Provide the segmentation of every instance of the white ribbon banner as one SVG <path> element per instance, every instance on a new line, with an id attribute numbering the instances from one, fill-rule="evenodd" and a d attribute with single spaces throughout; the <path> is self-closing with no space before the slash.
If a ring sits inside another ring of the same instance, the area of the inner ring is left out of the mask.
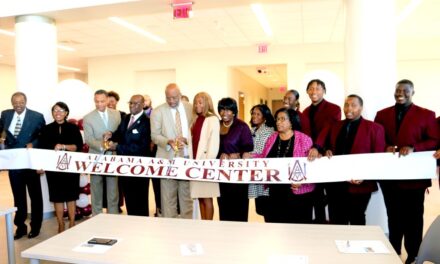
<path id="1" fill-rule="evenodd" d="M 304 158 L 283 158 L 220 160 L 195 160 L 178 158 L 173 160 L 144 157 L 104 155 L 36 149 L 12 149 L 0 151 L 0 169 L 40 169 L 52 171 L 124 176 L 166 178 L 171 179 L 237 183 L 308 183 L 333 182 L 351 180 L 370 180 L 425 179 L 436 178 L 436 160 L 432 157 L 433 151 L 411 153 L 410 155 L 400 157 L 396 154 L 388 153 L 362 154 L 334 156 L 330 159 L 324 157 L 311 162 Z"/>

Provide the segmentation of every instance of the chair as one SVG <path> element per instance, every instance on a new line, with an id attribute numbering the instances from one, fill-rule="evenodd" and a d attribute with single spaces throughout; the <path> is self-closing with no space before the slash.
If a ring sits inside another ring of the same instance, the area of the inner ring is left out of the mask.
<path id="1" fill-rule="evenodd" d="M 440 263 L 440 214 L 430 226 L 423 239 L 419 249 L 418 255 L 416 259 L 416 264 L 421 264 L 425 261 L 430 261 L 434 263 Z"/>

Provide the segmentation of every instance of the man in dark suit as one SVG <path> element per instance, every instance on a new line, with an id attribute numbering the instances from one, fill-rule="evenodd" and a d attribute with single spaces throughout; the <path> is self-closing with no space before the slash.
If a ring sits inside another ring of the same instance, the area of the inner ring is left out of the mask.
<path id="1" fill-rule="evenodd" d="M 40 231 L 43 215 L 43 204 L 40 177 L 35 170 L 25 169 L 19 170 L 9 170 L 9 177 L 14 199 L 14 205 L 18 208 L 14 219 L 14 223 L 17 227 L 14 239 L 18 239 L 25 235 L 31 238 L 38 236 Z M 45 125 L 45 121 L 42 114 L 26 108 L 27 99 L 25 94 L 21 92 L 17 92 L 12 95 L 11 101 L 13 109 L 6 110 L 1 113 L 1 119 L 3 131 L 6 135 L 5 142 L 6 149 L 27 148 L 31 148 L 35 145 L 40 132 Z M 30 221 L 31 231 L 27 235 L 27 226 L 25 223 L 27 216 L 27 207 L 26 186 L 31 200 L 31 223 Z"/>
<path id="2" fill-rule="evenodd" d="M 151 156 L 150 147 L 151 138 L 150 133 L 150 123 L 149 119 L 143 112 L 144 99 L 142 95 L 133 95 L 129 101 L 130 115 L 126 115 L 115 132 L 111 136 L 110 132 L 111 140 L 110 149 L 116 151 L 117 155 L 138 156 L 148 157 Z M 149 194 L 149 178 L 143 177 L 128 177 L 119 177 L 119 178 L 125 197 L 126 206 L 128 215 L 148 216 L 149 214 L 148 198 Z"/>
<path id="3" fill-rule="evenodd" d="M 331 126 L 337 121 L 341 120 L 341 111 L 340 107 L 325 100 L 324 96 L 326 92 L 326 87 L 324 82 L 318 79 L 312 79 L 307 86 L 307 93 L 312 102 L 311 105 L 306 108 L 302 114 L 309 118 L 311 135 L 314 145 L 310 150 L 308 156 L 309 160 L 313 160 L 319 156 L 319 154 L 324 154 L 325 139 Z M 317 184 L 313 194 L 315 218 L 314 223 L 326 223 L 325 213 L 326 199 L 324 191 L 325 184 Z"/>
<path id="4" fill-rule="evenodd" d="M 346 99 L 344 105 L 344 112 L 346 119 L 335 123 L 330 130 L 326 154 L 329 158 L 335 155 L 370 153 L 384 152 L 385 148 L 385 138 L 383 126 L 365 119 L 362 116 L 363 102 L 362 98 L 357 95 L 349 95 Z M 378 189 L 376 181 L 351 180 L 350 182 L 338 182 L 328 183 L 326 187 L 328 199 L 328 207 L 330 222 L 332 224 L 341 224 L 362 225 L 366 225 L 365 213 L 372 193 Z"/>
<path id="5" fill-rule="evenodd" d="M 396 103 L 395 105 L 384 109 L 378 112 L 375 119 L 377 123 L 382 124 L 385 130 L 386 140 L 386 152 L 398 152 L 402 157 L 416 151 L 424 151 L 433 150 L 437 147 L 438 137 L 437 126 L 434 112 L 418 106 L 412 103 L 412 97 L 414 94 L 414 87 L 412 81 L 403 79 L 397 83 L 394 95 Z M 422 238 L 423 232 L 423 220 L 425 191 L 431 184 L 431 180 L 405 180 L 381 181 L 380 184 L 384 197 L 388 217 L 389 237 L 391 243 L 398 254 L 401 253 L 402 238 L 404 238 L 405 246 L 408 256 L 406 263 L 411 263 L 417 255 Z"/>

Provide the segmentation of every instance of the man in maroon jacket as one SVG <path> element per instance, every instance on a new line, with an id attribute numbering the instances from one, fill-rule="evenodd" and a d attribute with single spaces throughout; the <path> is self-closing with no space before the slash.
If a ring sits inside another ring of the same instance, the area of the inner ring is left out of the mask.
<path id="1" fill-rule="evenodd" d="M 324 95 L 326 91 L 325 83 L 318 79 L 312 79 L 307 86 L 307 93 L 312 102 L 311 105 L 306 108 L 303 113 L 304 116 L 308 117 L 310 124 L 310 135 L 314 144 L 308 155 L 309 160 L 314 160 L 321 153 L 323 155 L 325 142 L 328 132 L 333 123 L 341 120 L 341 111 L 340 107 L 325 100 Z M 314 223 L 326 223 L 325 212 L 325 204 L 326 206 L 324 190 L 325 184 L 317 184 L 314 192 L 314 206 L 315 216 Z"/>
<path id="2" fill-rule="evenodd" d="M 345 120 L 336 122 L 330 130 L 326 154 L 329 158 L 335 155 L 370 153 L 384 152 L 385 148 L 385 139 L 384 130 L 381 125 L 365 119 L 361 116 L 363 107 L 363 99 L 357 95 L 349 95 L 345 101 L 344 108 Z M 327 184 L 326 189 L 327 191 L 329 216 L 331 224 L 341 224 L 366 225 L 365 214 L 372 193 L 378 189 L 375 181 L 352 180 L 349 182 L 336 182 Z"/>
<path id="3" fill-rule="evenodd" d="M 434 150 L 437 145 L 438 137 L 437 126 L 434 112 L 418 106 L 412 103 L 412 97 L 414 94 L 414 87 L 412 81 L 403 79 L 397 83 L 394 95 L 396 103 L 395 105 L 384 109 L 378 112 L 375 119 L 377 123 L 382 124 L 385 130 L 386 140 L 386 152 L 398 152 L 400 156 L 404 156 L 416 151 L 423 151 Z M 392 181 L 381 181 L 380 184 L 384 197 L 388 217 L 389 237 L 391 243 L 398 254 L 401 253 L 402 238 L 404 238 L 405 248 L 408 254 L 408 257 L 405 263 L 411 263 L 417 255 L 422 238 L 423 232 L 423 220 L 425 191 L 431 184 L 431 180 L 394 180 Z"/>

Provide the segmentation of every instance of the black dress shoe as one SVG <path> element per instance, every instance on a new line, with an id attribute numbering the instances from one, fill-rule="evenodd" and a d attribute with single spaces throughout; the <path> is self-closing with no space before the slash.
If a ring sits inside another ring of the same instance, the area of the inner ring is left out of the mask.
<path id="1" fill-rule="evenodd" d="M 17 240 L 26 235 L 27 235 L 27 230 L 17 230 L 14 236 L 14 240 Z"/>
<path id="2" fill-rule="evenodd" d="M 38 231 L 34 231 L 30 230 L 32 231 L 28 234 L 28 238 L 30 239 L 34 238 L 38 236 L 40 232 Z"/>

